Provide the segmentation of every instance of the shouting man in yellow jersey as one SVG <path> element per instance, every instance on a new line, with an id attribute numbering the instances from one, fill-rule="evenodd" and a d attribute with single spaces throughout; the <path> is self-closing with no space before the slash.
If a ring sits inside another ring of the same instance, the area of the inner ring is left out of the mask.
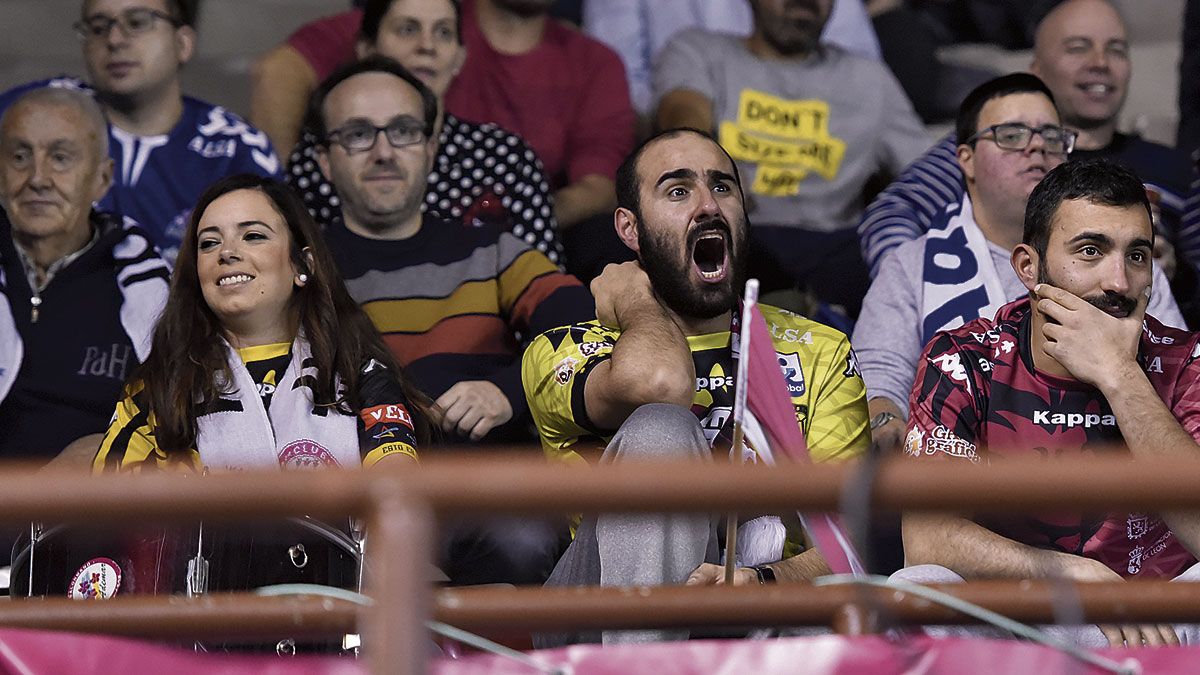
<path id="1" fill-rule="evenodd" d="M 699 131 L 676 129 L 653 136 L 624 161 L 617 174 L 618 208 L 613 219 L 618 236 L 638 255 L 638 261 L 609 266 L 591 283 L 599 320 L 552 330 L 536 338 L 523 357 L 523 383 L 545 452 L 552 456 L 594 459 L 603 462 L 650 460 L 709 461 L 729 457 L 736 354 L 730 336 L 745 276 L 743 266 L 748 225 L 738 171 L 726 151 Z M 718 558 L 715 517 L 687 515 L 637 514 L 586 516 L 547 584 L 658 585 L 711 578 Z M 815 461 L 855 457 L 867 448 L 870 440 L 863 382 L 845 334 L 777 308 L 762 305 L 801 429 Z M 769 516 L 743 523 L 741 541 L 759 542 L 754 553 L 739 546 L 740 563 L 759 567 L 740 569 L 738 579 L 807 579 L 829 571 L 815 550 L 767 567 L 782 556 L 783 527 Z M 654 631 L 605 633 L 604 642 L 656 640 L 684 635 Z M 588 638 L 569 635 L 567 642 Z M 547 637 L 545 646 L 561 642 Z"/>

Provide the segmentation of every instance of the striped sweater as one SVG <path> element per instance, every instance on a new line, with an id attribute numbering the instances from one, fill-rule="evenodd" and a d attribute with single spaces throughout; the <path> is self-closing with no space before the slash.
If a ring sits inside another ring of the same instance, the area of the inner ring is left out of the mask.
<path id="1" fill-rule="evenodd" d="M 529 414 L 520 379 L 521 341 L 553 328 L 594 318 L 594 302 L 589 292 L 572 276 L 561 273 L 548 258 L 508 232 L 486 227 L 464 227 L 425 213 L 419 233 L 405 240 L 375 240 L 357 236 L 340 225 L 330 225 L 325 235 L 352 295 L 363 307 L 402 366 L 420 389 L 435 400 L 458 381 L 489 380 L 504 392 L 515 414 L 509 423 L 492 431 L 485 440 L 502 443 L 528 439 Z"/>
<path id="2" fill-rule="evenodd" d="M 959 201 L 965 191 L 961 169 L 956 160 L 956 140 L 951 133 L 905 169 L 899 177 L 876 197 L 864 213 L 858 229 L 863 256 L 874 278 L 886 253 L 906 241 L 917 238 L 927 230 L 932 220 L 948 205 Z M 1126 134 L 1116 134 L 1109 146 L 1100 150 L 1075 150 L 1070 157 L 1075 160 L 1096 157 L 1104 157 L 1133 170 L 1156 197 L 1164 225 L 1177 247 L 1178 258 L 1200 268 L 1200 192 L 1183 204 L 1191 171 L 1186 155 L 1173 149 Z"/>

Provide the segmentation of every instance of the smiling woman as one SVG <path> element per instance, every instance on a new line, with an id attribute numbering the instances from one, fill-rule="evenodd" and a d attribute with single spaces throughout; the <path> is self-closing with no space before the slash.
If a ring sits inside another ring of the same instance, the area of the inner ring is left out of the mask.
<path id="1" fill-rule="evenodd" d="M 298 468 L 369 466 L 385 459 L 416 460 L 418 444 L 426 439 L 425 399 L 411 387 L 371 323 L 348 294 L 314 222 L 290 187 L 271 179 L 241 174 L 218 182 L 204 193 L 193 211 L 176 266 L 168 303 L 157 327 L 149 359 L 133 375 L 94 464 L 95 470 Z"/>

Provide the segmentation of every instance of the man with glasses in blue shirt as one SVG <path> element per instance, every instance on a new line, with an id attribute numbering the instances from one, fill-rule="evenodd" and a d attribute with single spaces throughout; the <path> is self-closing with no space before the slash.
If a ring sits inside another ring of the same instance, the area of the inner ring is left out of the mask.
<path id="1" fill-rule="evenodd" d="M 1028 294 L 1011 265 L 1012 252 L 1022 240 L 1026 203 L 1032 191 L 1046 173 L 1068 159 L 1078 133 L 1062 127 L 1052 93 L 1037 76 L 1016 72 L 982 84 L 963 100 L 956 122 L 956 138 L 967 139 L 956 146 L 956 161 L 964 174 L 965 196 L 942 211 L 925 235 L 901 245 L 884 259 L 868 293 L 852 339 L 867 388 L 873 438 L 886 451 L 899 447 L 904 432 L 908 401 L 922 348 L 937 331 L 956 328 L 979 317 L 991 318 L 1002 305 Z M 1170 325 L 1184 325 L 1161 270 L 1156 267 L 1149 312 Z"/>
<path id="2" fill-rule="evenodd" d="M 115 168 L 113 186 L 99 204 L 100 208 L 132 218 L 148 230 L 167 259 L 174 260 L 189 212 L 202 191 L 212 182 L 228 175 L 247 172 L 278 177 L 280 164 L 266 136 L 226 109 L 183 95 L 180 71 L 196 52 L 196 0 L 85 0 L 74 28 L 80 40 L 91 86 L 69 77 L 26 84 L 0 96 L 0 111 L 29 89 L 52 86 L 93 90 L 109 121 L 110 153 Z"/>

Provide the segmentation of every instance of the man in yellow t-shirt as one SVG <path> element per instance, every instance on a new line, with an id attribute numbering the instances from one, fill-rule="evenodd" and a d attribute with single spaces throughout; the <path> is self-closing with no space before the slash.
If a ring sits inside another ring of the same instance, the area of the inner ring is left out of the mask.
<path id="1" fill-rule="evenodd" d="M 736 358 L 731 332 L 742 285 L 747 226 L 741 185 L 733 162 L 715 141 L 694 130 L 670 130 L 651 138 L 626 159 L 617 174 L 618 204 L 613 221 L 619 237 L 638 254 L 639 261 L 609 266 L 592 284 L 599 320 L 548 331 L 534 340 L 523 358 L 522 381 L 543 446 L 549 456 L 610 462 L 657 460 L 709 461 L 728 456 Z M 650 585 L 680 583 L 718 559 L 714 518 L 704 515 L 636 514 L 586 516 L 547 584 Z M 864 386 L 846 336 L 837 331 L 773 307 L 763 307 L 799 424 L 816 461 L 854 457 L 866 450 L 870 441 Z M 769 568 L 779 579 L 808 579 L 829 571 L 814 549 Z M 604 642 L 656 640 L 683 636 L 673 632 L 606 632 Z M 537 641 L 546 647 L 563 641 L 551 638 Z"/>

